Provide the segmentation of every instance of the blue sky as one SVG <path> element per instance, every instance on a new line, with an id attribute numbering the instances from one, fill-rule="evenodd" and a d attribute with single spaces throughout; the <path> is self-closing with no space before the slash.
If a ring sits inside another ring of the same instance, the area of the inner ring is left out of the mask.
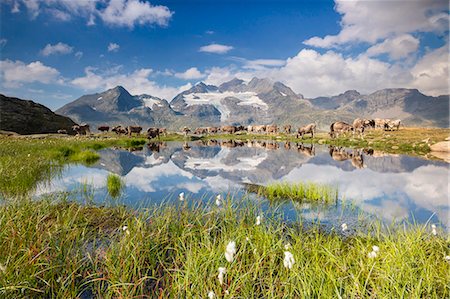
<path id="1" fill-rule="evenodd" d="M 295 91 L 309 97 L 338 94 L 352 88 L 365 93 L 388 87 L 417 88 L 428 95 L 448 94 L 448 3 L 444 1 L 296 1 L 292 0 L 212 1 L 200 0 L 194 1 L 88 0 L 3 0 L 1 4 L 1 46 L 0 93 L 34 100 L 55 109 L 85 94 L 99 92 L 121 84 L 133 94 L 147 93 L 171 100 L 174 95 L 199 81 L 216 84 L 238 77 L 249 81 L 253 76 L 270 78 L 285 83 Z"/>

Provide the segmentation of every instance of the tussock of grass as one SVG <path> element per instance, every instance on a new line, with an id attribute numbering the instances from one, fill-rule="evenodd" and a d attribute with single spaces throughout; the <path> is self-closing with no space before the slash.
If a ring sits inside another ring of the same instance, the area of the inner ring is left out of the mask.
<path id="1" fill-rule="evenodd" d="M 94 297 L 109 298 L 153 297 L 158 298 L 205 298 L 211 289 L 219 297 L 225 296 L 225 291 L 235 298 L 445 298 L 449 297 L 450 264 L 443 258 L 449 254 L 448 241 L 439 231 L 437 236 L 432 235 L 429 228 L 413 224 L 407 231 L 400 227 L 383 230 L 377 224 L 365 234 L 361 233 L 344 238 L 336 233 L 323 234 L 318 226 L 304 228 L 301 223 L 286 226 L 281 220 L 263 216 L 262 225 L 255 225 L 255 217 L 261 213 L 257 207 L 238 208 L 228 202 L 221 207 L 183 204 L 177 207 L 169 206 L 138 212 L 127 211 L 122 207 L 106 207 L 84 206 L 75 203 L 46 201 L 21 201 L 0 207 L 0 264 L 2 273 L 0 277 L 0 298 L 32 297 L 73 298 L 89 293 Z M 237 250 L 232 263 L 225 261 L 224 252 L 229 241 L 235 241 Z M 294 255 L 295 263 L 290 271 L 282 265 L 286 249 Z M 219 267 L 226 267 L 224 284 L 220 285 L 217 276 Z M 368 255 L 374 245 L 380 248 L 377 257 L 370 259 Z M 288 241 L 292 248 L 284 249 Z"/>
<path id="2" fill-rule="evenodd" d="M 107 190 L 111 197 L 116 198 L 119 196 L 123 187 L 123 183 L 120 177 L 121 176 L 119 176 L 115 174 L 109 174 L 107 178 Z"/>
<path id="3" fill-rule="evenodd" d="M 290 183 L 286 182 L 275 182 L 269 184 L 266 186 L 259 186 L 256 190 L 257 193 L 264 196 L 270 200 L 291 200 L 301 202 L 305 201 L 308 202 L 314 202 L 335 203 L 338 198 L 338 188 L 332 186 L 323 184 L 319 184 L 311 182 Z"/>
<path id="4" fill-rule="evenodd" d="M 90 150 L 82 150 L 84 151 L 77 152 L 70 156 L 70 161 L 75 162 L 79 162 L 88 165 L 94 164 L 100 157 L 100 155 Z"/>

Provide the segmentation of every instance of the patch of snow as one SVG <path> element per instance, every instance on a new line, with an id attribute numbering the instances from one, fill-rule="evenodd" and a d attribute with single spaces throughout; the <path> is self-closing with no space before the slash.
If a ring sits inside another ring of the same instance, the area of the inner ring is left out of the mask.
<path id="1" fill-rule="evenodd" d="M 153 110 L 153 106 L 156 105 L 159 107 L 163 107 L 164 105 L 160 102 L 162 101 L 153 98 L 147 97 L 149 98 L 142 98 L 140 99 L 144 102 L 144 106 L 150 108 L 152 110 Z"/>
<path id="2" fill-rule="evenodd" d="M 92 107 L 92 109 L 96 111 L 98 109 L 96 107 Z"/>
<path id="3" fill-rule="evenodd" d="M 285 97 L 288 95 L 280 91 L 280 94 Z"/>
<path id="4" fill-rule="evenodd" d="M 102 97 L 100 97 L 96 99 L 98 100 L 98 101 L 102 99 Z"/>
<path id="5" fill-rule="evenodd" d="M 237 105 L 243 106 L 245 105 L 267 110 L 268 106 L 263 100 L 259 98 L 255 92 L 227 92 L 229 91 L 221 93 L 219 92 L 197 93 L 193 93 L 182 96 L 188 106 L 193 105 L 202 105 L 209 104 L 214 106 L 221 114 L 221 120 L 224 121 L 230 116 L 230 112 L 227 106 L 221 102 L 224 98 L 231 97 L 236 98 L 240 101 Z"/>

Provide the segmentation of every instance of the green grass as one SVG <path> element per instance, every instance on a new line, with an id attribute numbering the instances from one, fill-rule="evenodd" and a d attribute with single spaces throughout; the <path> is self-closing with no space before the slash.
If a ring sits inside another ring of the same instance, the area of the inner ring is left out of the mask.
<path id="1" fill-rule="evenodd" d="M 329 185 L 310 182 L 289 183 L 287 182 L 274 182 L 264 186 L 258 186 L 252 191 L 267 198 L 272 201 L 285 200 L 290 200 L 300 202 L 313 202 L 332 203 L 336 203 L 338 199 L 338 188 Z"/>
<path id="2" fill-rule="evenodd" d="M 107 190 L 111 197 L 116 198 L 119 196 L 124 185 L 120 177 L 121 176 L 119 176 L 115 174 L 109 174 L 107 178 Z"/>
<path id="3" fill-rule="evenodd" d="M 367 231 L 344 237 L 334 231 L 324 234 L 319 225 L 305 226 L 300 222 L 287 225 L 277 217 L 263 215 L 261 225 L 255 225 L 255 217 L 262 214 L 259 207 L 250 205 L 243 207 L 228 201 L 219 209 L 213 203 L 202 204 L 197 201 L 139 211 L 130 211 L 121 206 L 113 207 L 100 207 L 69 202 L 65 199 L 50 198 L 40 201 L 19 200 L 0 207 L 0 298 L 76 298 L 87 292 L 96 298 L 207 298 L 208 291 L 213 291 L 218 297 L 241 298 L 449 298 L 450 264 L 443 258 L 450 253 L 448 236 L 439 231 L 437 236 L 432 236 L 430 226 L 410 225 L 407 231 L 402 226 L 383 228 L 376 223 Z M 226 262 L 224 251 L 229 241 L 235 241 L 237 250 L 233 263 Z M 293 254 L 295 261 L 292 269 L 284 268 L 283 261 L 285 249 Z M 226 267 L 224 285 L 219 285 L 218 267 Z M 373 260 L 367 256 L 375 244 L 381 249 Z M 288 242 L 292 248 L 284 249 Z"/>
<path id="4" fill-rule="evenodd" d="M 75 138 L 57 138 L 49 137 L 42 139 L 22 138 L 0 137 L 0 196 L 22 196 L 35 188 L 38 182 L 45 181 L 58 174 L 65 163 L 80 163 L 89 165 L 98 161 L 99 155 L 94 151 L 104 148 L 114 146 L 128 147 L 137 144 L 143 144 L 147 141 L 144 139 L 131 139 L 127 137 L 103 139 Z"/>

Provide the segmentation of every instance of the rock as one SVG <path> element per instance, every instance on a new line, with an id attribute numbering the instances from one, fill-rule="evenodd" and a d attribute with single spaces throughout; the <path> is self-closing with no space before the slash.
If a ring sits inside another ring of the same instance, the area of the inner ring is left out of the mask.
<path id="1" fill-rule="evenodd" d="M 450 152 L 450 141 L 443 141 L 434 144 L 430 146 L 431 151 L 434 152 Z"/>

